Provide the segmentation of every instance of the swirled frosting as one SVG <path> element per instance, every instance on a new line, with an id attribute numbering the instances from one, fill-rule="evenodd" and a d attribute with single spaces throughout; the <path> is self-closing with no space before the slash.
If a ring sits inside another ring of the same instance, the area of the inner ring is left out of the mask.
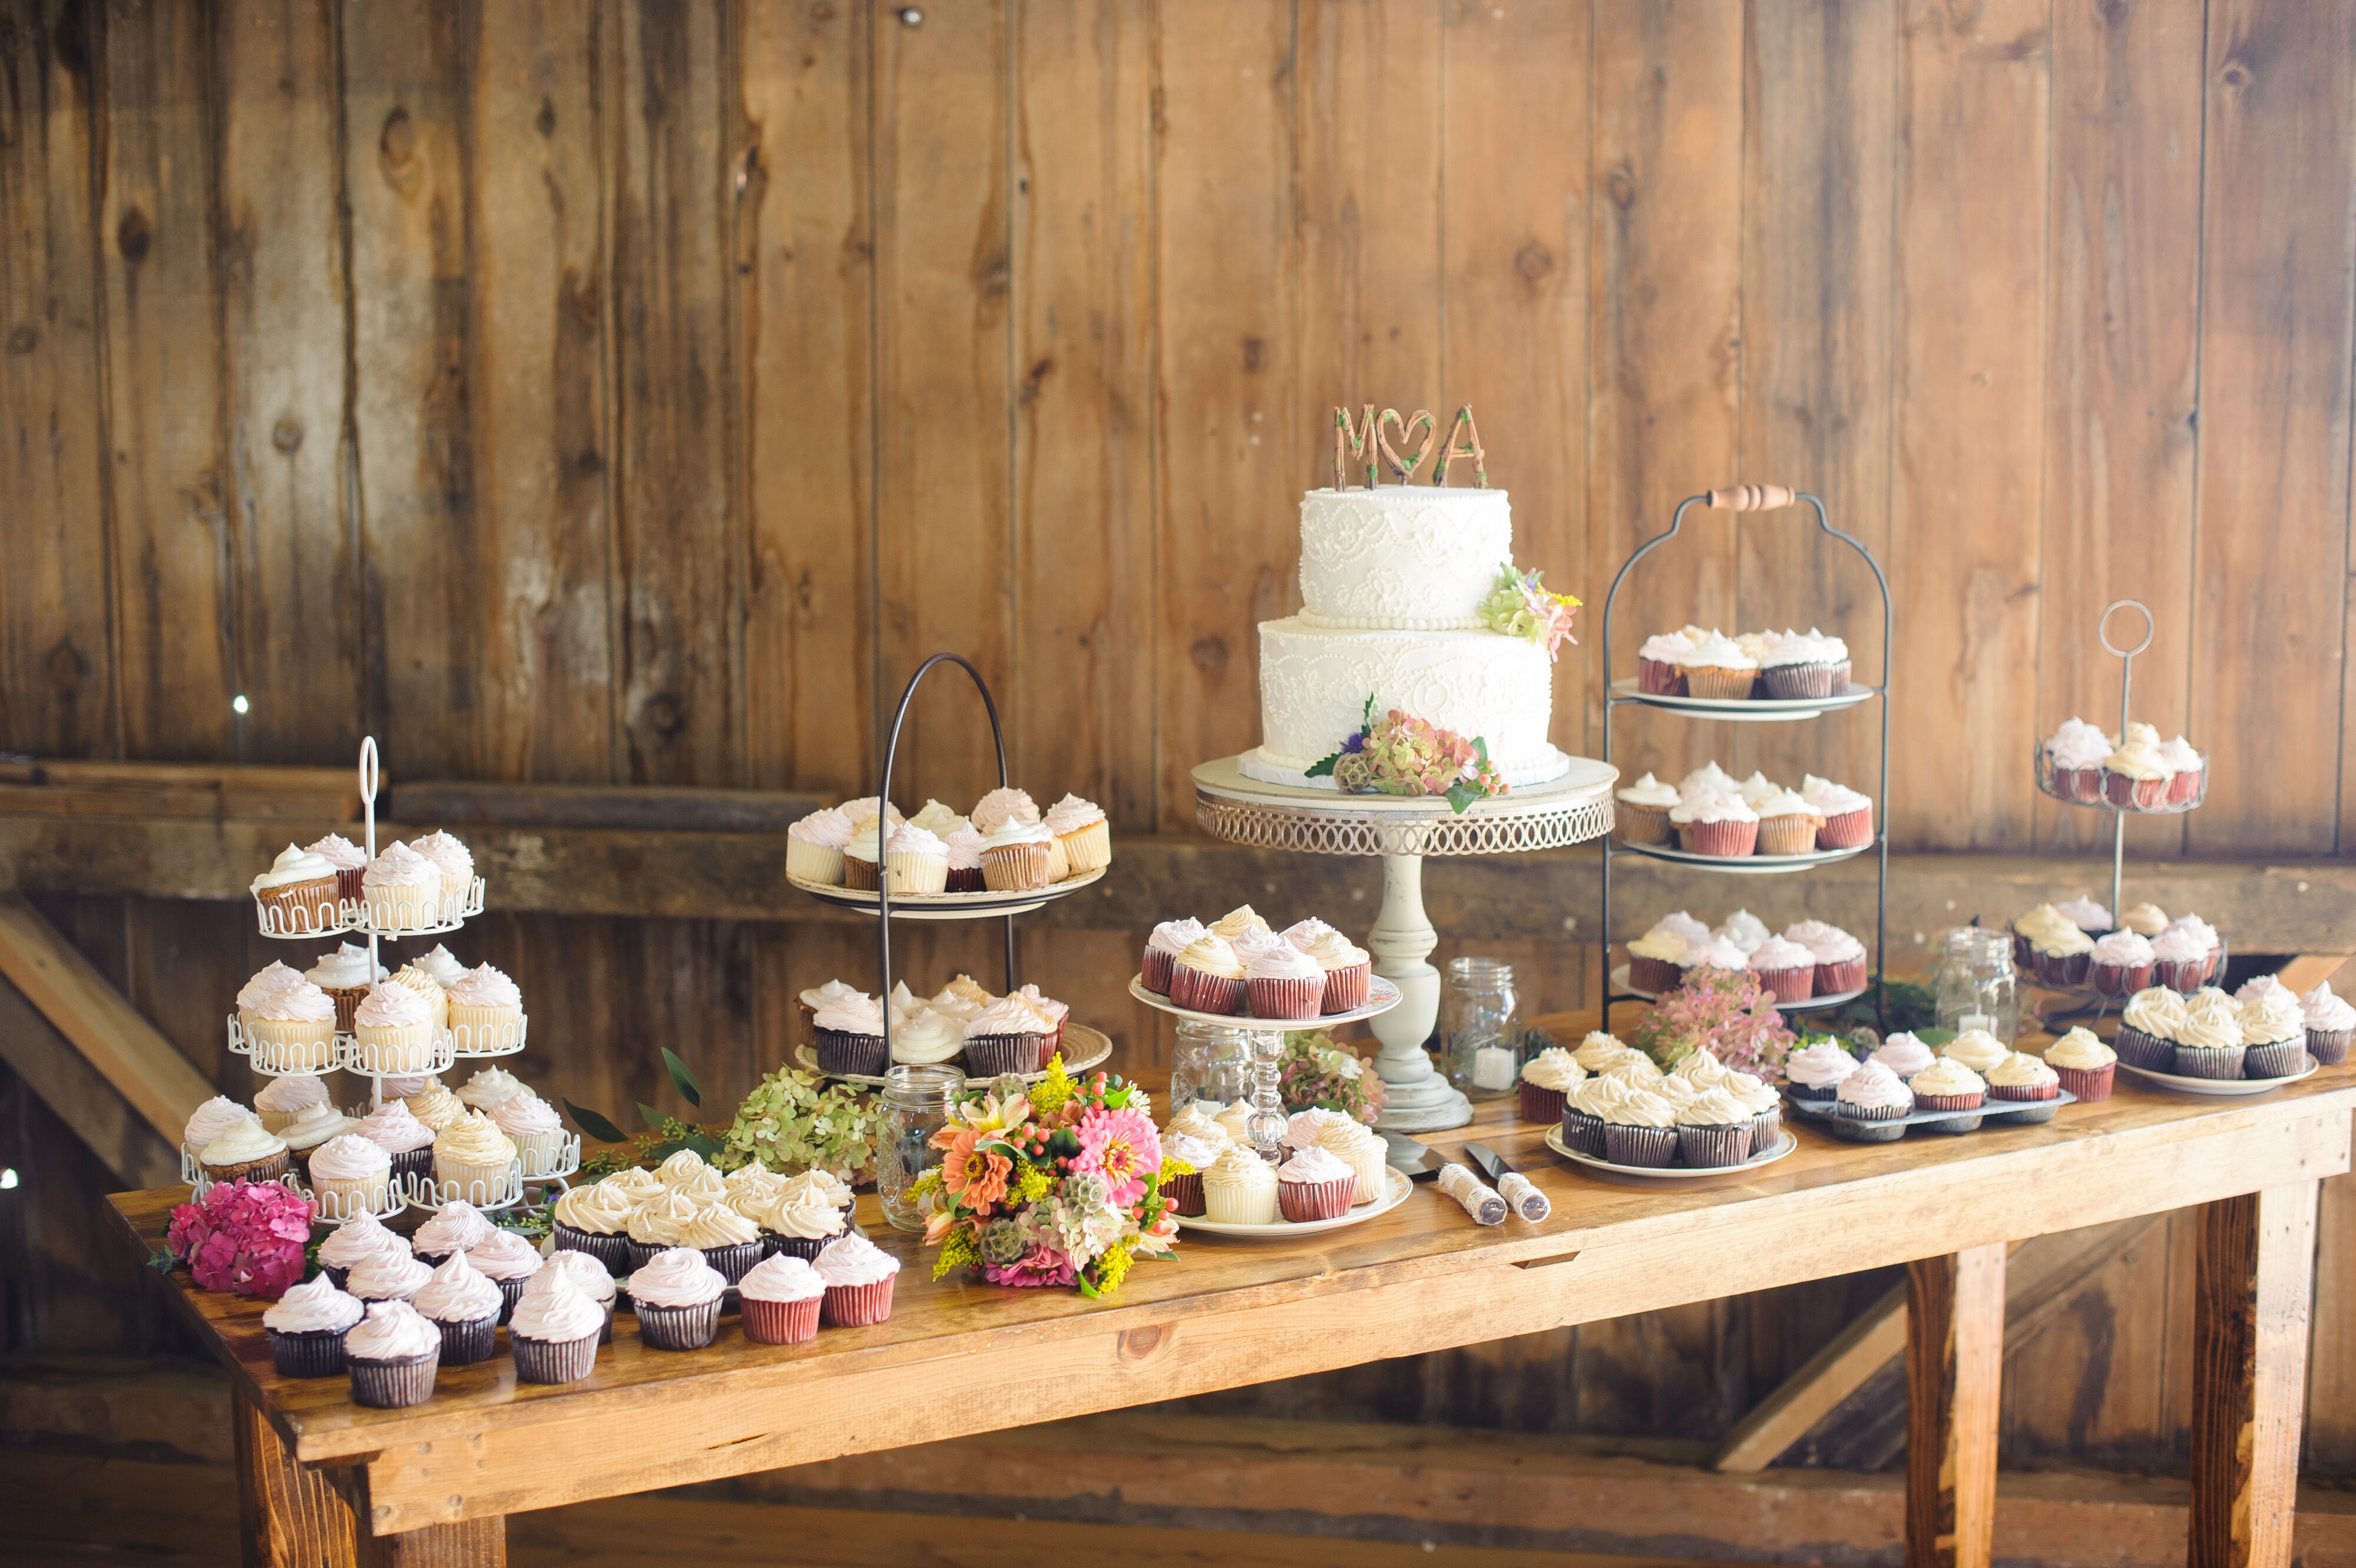
<path id="1" fill-rule="evenodd" d="M 1292 1150 L 1312 1146 L 1318 1143 L 1320 1135 L 1329 1124 L 1353 1120 L 1344 1112 L 1322 1107 L 1311 1107 L 1291 1114 L 1280 1142 L 1282 1147 Z"/>
<path id="2" fill-rule="evenodd" d="M 2169 917 L 2157 905 L 2146 902 L 2128 908 L 2118 918 L 2118 927 L 2147 938 L 2155 938 L 2167 929 Z"/>
<path id="3" fill-rule="evenodd" d="M 1039 824 L 1041 812 L 1033 798 L 1019 789 L 1001 787 L 984 795 L 969 814 L 972 826 L 987 839 L 1010 824 Z"/>
<path id="4" fill-rule="evenodd" d="M 2139 992 L 2130 999 L 2122 1014 L 2122 1023 L 2154 1038 L 2171 1042 L 2176 1040 L 2187 1018 L 2187 1007 L 2184 1000 L 2176 991 L 2164 987 L 2153 986 Z"/>
<path id="5" fill-rule="evenodd" d="M 1939 1058 L 1908 1080 L 1911 1092 L 1917 1097 L 1954 1097 L 1985 1092 L 1986 1083 L 1979 1074 L 1961 1061 L 1952 1058 Z"/>
<path id="6" fill-rule="evenodd" d="M 1570 1051 L 1558 1047 L 1550 1047 L 1542 1050 L 1523 1067 L 1521 1078 L 1542 1090 L 1566 1092 L 1587 1078 L 1588 1074 Z"/>
<path id="7" fill-rule="evenodd" d="M 1868 1058 L 1889 1068 L 1901 1078 L 1910 1079 L 1930 1066 L 1935 1058 L 1933 1051 L 1911 1032 L 1900 1031 L 1890 1036 Z"/>
<path id="8" fill-rule="evenodd" d="M 584 1233 L 609 1236 L 624 1233 L 634 1205 L 628 1195 L 604 1181 L 569 1189 L 555 1201 L 552 1211 L 555 1221 Z"/>
<path id="9" fill-rule="evenodd" d="M 894 1023 L 891 1039 L 891 1052 L 894 1061 L 918 1064 L 935 1064 L 947 1061 L 963 1049 L 964 1021 L 926 1004 L 907 1019 Z"/>
<path id="10" fill-rule="evenodd" d="M 380 1252 L 391 1252 L 405 1258 L 411 1255 L 410 1242 L 383 1226 L 371 1213 L 361 1212 L 336 1229 L 319 1244 L 318 1256 L 323 1266 L 348 1270 L 362 1261 Z"/>
<path id="11" fill-rule="evenodd" d="M 757 1240 L 759 1232 L 754 1221 L 723 1203 L 702 1206 L 678 1224 L 676 1244 L 701 1249 L 723 1248 Z"/>
<path id="12" fill-rule="evenodd" d="M 216 1137 L 199 1151 L 200 1158 L 209 1165 L 232 1165 L 262 1159 L 285 1152 L 288 1146 L 284 1140 L 267 1131 L 257 1117 L 247 1113 L 241 1121 Z"/>
<path id="13" fill-rule="evenodd" d="M 1679 1125 L 1704 1127 L 1725 1126 L 1750 1121 L 1755 1113 L 1722 1087 L 1701 1088 L 1676 1111 L 1675 1121 Z"/>
<path id="14" fill-rule="evenodd" d="M 808 1300 L 823 1295 L 825 1283 L 809 1261 L 788 1253 L 778 1253 L 766 1258 L 744 1274 L 738 1286 L 742 1300 L 789 1303 Z"/>
<path id="15" fill-rule="evenodd" d="M 471 879 L 475 867 L 472 853 L 460 840 L 444 831 L 436 830 L 410 842 L 410 847 L 439 867 L 446 879 Z"/>
<path id="16" fill-rule="evenodd" d="M 2112 1048 L 2088 1029 L 2079 1026 L 2071 1028 L 2051 1045 L 2042 1055 L 2047 1065 L 2093 1071 L 2114 1063 L 2117 1059 Z"/>
<path id="17" fill-rule="evenodd" d="M 829 807 L 820 809 L 795 822 L 787 829 L 787 838 L 816 846 L 840 851 L 849 843 L 853 832 L 852 822 L 840 809 Z"/>
<path id="18" fill-rule="evenodd" d="M 363 1361 L 392 1362 L 412 1360 L 439 1354 L 442 1340 L 438 1327 L 417 1312 L 405 1299 L 379 1299 L 369 1304 L 365 1317 L 348 1331 L 344 1344 L 347 1357 Z"/>
<path id="19" fill-rule="evenodd" d="M 2058 1083 L 2058 1076 L 2051 1067 L 2035 1056 L 2019 1052 L 2010 1052 L 1986 1075 L 1991 1087 L 2018 1088 L 2040 1088 Z"/>
<path id="20" fill-rule="evenodd" d="M 1804 801 L 1819 814 L 1827 819 L 1871 807 L 1871 798 L 1838 783 L 1812 775 L 1804 775 L 1799 793 Z"/>
<path id="21" fill-rule="evenodd" d="M 255 1094 L 254 1108 L 257 1112 L 293 1115 L 327 1101 L 326 1089 L 319 1077 L 310 1074 L 290 1074 L 271 1079 Z"/>
<path id="22" fill-rule="evenodd" d="M 369 1139 L 346 1133 L 331 1136 L 312 1154 L 309 1162 L 310 1176 L 315 1183 L 332 1181 L 368 1181 L 384 1178 L 390 1172 L 390 1153 Z"/>
<path id="23" fill-rule="evenodd" d="M 562 1343 L 587 1339 L 602 1331 L 606 1317 L 602 1306 L 580 1287 L 569 1274 L 554 1273 L 538 1289 L 527 1288 L 509 1320 L 509 1330 L 512 1337 L 535 1341 Z"/>
<path id="24" fill-rule="evenodd" d="M 2223 991 L 2204 987 L 2187 1002 L 2185 1019 L 2176 1036 L 2176 1044 L 2201 1049 L 2222 1049 L 2244 1044 L 2240 1005 Z"/>
<path id="25" fill-rule="evenodd" d="M 2097 963 L 2114 964 L 2130 968 L 2153 963 L 2156 956 L 2152 942 L 2139 933 L 2126 929 L 2112 931 L 2092 943 L 2092 961 Z"/>
<path id="26" fill-rule="evenodd" d="M 444 1203 L 419 1228 L 412 1239 L 417 1251 L 439 1255 L 467 1251 L 492 1233 L 492 1224 L 471 1204 L 461 1199 Z"/>
<path id="27" fill-rule="evenodd" d="M 301 1150 L 314 1149 L 349 1132 L 358 1123 L 323 1100 L 305 1107 L 277 1133 L 290 1149 Z"/>
<path id="28" fill-rule="evenodd" d="M 1601 1030 L 1589 1032 L 1573 1053 L 1574 1060 L 1590 1074 L 1600 1074 L 1617 1061 L 1628 1056 L 1640 1054 L 1615 1036 Z"/>
<path id="29" fill-rule="evenodd" d="M 2356 1007 L 2335 994 L 2328 979 L 2301 997 L 2301 1005 L 2306 1027 L 2310 1031 L 2319 1033 L 2335 1033 L 2356 1028 Z"/>
<path id="30" fill-rule="evenodd" d="M 489 1007 L 519 1007 L 522 1003 L 519 989 L 509 976 L 492 965 L 486 963 L 471 971 L 466 972 L 449 987 L 449 999 L 453 1004 Z"/>
<path id="31" fill-rule="evenodd" d="M 293 1284 L 262 1315 L 265 1328 L 284 1335 L 347 1330 L 362 1318 L 365 1306 L 359 1299 L 335 1287 L 324 1274 Z"/>
<path id="32" fill-rule="evenodd" d="M 215 1096 L 198 1108 L 185 1126 L 182 1142 L 186 1148 L 200 1151 L 224 1133 L 246 1121 L 252 1113 L 248 1108 L 224 1096 Z"/>
<path id="33" fill-rule="evenodd" d="M 1940 1055 L 1958 1060 L 1984 1076 L 2008 1053 L 2007 1047 L 1984 1029 L 1969 1028 L 1962 1031 L 1941 1051 Z"/>
<path id="34" fill-rule="evenodd" d="M 808 1183 L 788 1183 L 755 1218 L 758 1226 L 775 1234 L 808 1240 L 841 1235 L 847 1229 L 844 1210 L 825 1190 Z"/>
<path id="35" fill-rule="evenodd" d="M 1315 937 L 1303 950 L 1327 972 L 1348 969 L 1371 962 L 1367 950 L 1355 944 L 1339 931 L 1330 929 Z"/>
<path id="36" fill-rule="evenodd" d="M 2279 984 L 2240 1004 L 2241 1036 L 2244 1044 L 2253 1046 L 2268 1045 L 2303 1037 L 2306 1026 L 2302 1006 L 2297 995 Z"/>
<path id="37" fill-rule="evenodd" d="M 276 856 L 270 869 L 253 878 L 250 890 L 257 894 L 276 887 L 334 878 L 337 867 L 322 854 L 300 848 L 291 843 Z"/>
<path id="38" fill-rule="evenodd" d="M 883 1009 L 875 1000 L 862 993 L 855 993 L 829 1002 L 818 1009 L 812 1020 L 816 1028 L 862 1036 L 880 1036 L 885 1031 Z"/>
<path id="39" fill-rule="evenodd" d="M 513 1097 L 530 1093 L 529 1087 L 512 1074 L 495 1066 L 475 1072 L 456 1092 L 459 1101 L 471 1109 L 487 1111 Z"/>
<path id="40" fill-rule="evenodd" d="M 348 1267 L 346 1287 L 350 1294 L 366 1301 L 407 1300 L 431 1278 L 432 1267 L 410 1253 L 381 1250 L 369 1254 Z"/>
<path id="41" fill-rule="evenodd" d="M 1254 929 L 1269 930 L 1271 925 L 1248 904 L 1243 904 L 1227 912 L 1210 927 L 1212 933 L 1229 940 L 1245 930 Z"/>
<path id="42" fill-rule="evenodd" d="M 431 1277 L 411 1300 L 421 1315 L 441 1323 L 472 1323 L 498 1315 L 504 1301 L 498 1284 L 473 1266 L 465 1253 L 454 1253 L 434 1269 Z"/>
<path id="43" fill-rule="evenodd" d="M 1837 1085 L 1858 1070 L 1858 1061 L 1847 1050 L 1832 1041 L 1820 1041 L 1792 1052 L 1784 1063 L 1786 1078 L 1793 1083 L 1818 1089 Z"/>
<path id="44" fill-rule="evenodd" d="M 339 870 L 358 870 L 365 866 L 367 860 L 365 853 L 358 846 L 339 834 L 330 832 L 304 848 L 305 853 L 319 855 Z"/>
<path id="45" fill-rule="evenodd" d="M 1604 1121 L 1616 1125 L 1666 1128 L 1675 1125 L 1676 1109 L 1667 1098 L 1646 1090 L 1633 1088 L 1592 1112 Z"/>
<path id="46" fill-rule="evenodd" d="M 666 1187 L 660 1192 L 634 1206 L 626 1219 L 625 1228 L 628 1238 L 642 1244 L 668 1247 L 680 1246 L 680 1229 L 704 1205 L 682 1191 Z"/>
<path id="47" fill-rule="evenodd" d="M 438 943 L 430 951 L 412 961 L 411 966 L 429 975 L 447 990 L 468 972 L 467 967 L 443 945 Z"/>
<path id="48" fill-rule="evenodd" d="M 1045 811 L 1042 824 L 1058 836 L 1075 832 L 1105 821 L 1106 814 L 1099 805 L 1068 793 Z"/>
<path id="49" fill-rule="evenodd" d="M 355 1026 L 374 1028 L 406 1028 L 429 1025 L 434 1017 L 432 1006 L 423 995 L 402 984 L 389 982 L 376 985 L 359 1002 L 354 1013 Z"/>
<path id="50" fill-rule="evenodd" d="M 1837 1103 L 1869 1110 L 1910 1109 L 1914 1096 L 1907 1085 L 1895 1072 L 1879 1063 L 1868 1062 L 1858 1067 L 1857 1070 L 1841 1080 L 1837 1095 Z"/>
<path id="51" fill-rule="evenodd" d="M 857 1287 L 873 1284 L 898 1273 L 901 1266 L 899 1261 L 860 1234 L 851 1233 L 827 1244 L 815 1262 L 814 1268 L 828 1287 Z"/>
<path id="52" fill-rule="evenodd" d="M 467 1109 L 453 1092 L 438 1083 L 433 1083 L 402 1101 L 416 1119 L 432 1131 L 439 1132 L 466 1115 Z"/>
<path id="53" fill-rule="evenodd" d="M 440 887 L 444 879 L 443 870 L 437 863 L 405 843 L 395 842 L 370 863 L 363 874 L 363 886 L 367 888 L 391 887 Z"/>
<path id="54" fill-rule="evenodd" d="M 517 1157 L 516 1145 L 482 1112 L 476 1110 L 437 1133 L 434 1146 L 436 1159 L 473 1166 L 503 1166 Z"/>
<path id="55" fill-rule="evenodd" d="M 542 1255 L 530 1240 L 517 1232 L 495 1229 L 466 1251 L 465 1256 L 472 1267 L 492 1280 L 511 1280 L 529 1276 L 542 1267 Z"/>
<path id="56" fill-rule="evenodd" d="M 569 1277 L 579 1289 L 602 1306 L 612 1306 L 616 1295 L 616 1284 L 605 1264 L 589 1253 L 562 1250 L 547 1256 L 541 1270 L 530 1277 L 523 1293 L 527 1296 L 550 1287 L 549 1282 L 557 1277 Z"/>
<path id="57" fill-rule="evenodd" d="M 1296 1151 L 1279 1166 L 1277 1173 L 1280 1181 L 1312 1185 L 1342 1180 L 1355 1180 L 1355 1173 L 1350 1165 L 1332 1151 L 1313 1142 Z"/>
<path id="58" fill-rule="evenodd" d="M 1147 944 L 1150 949 L 1168 954 L 1174 959 L 1208 930 L 1200 921 L 1189 917 L 1157 924 L 1150 934 Z"/>
<path id="59" fill-rule="evenodd" d="M 2090 934 L 2098 931 L 2106 931 L 2113 927 L 2111 910 L 2082 895 L 2052 906 L 2056 914 L 2080 930 Z"/>

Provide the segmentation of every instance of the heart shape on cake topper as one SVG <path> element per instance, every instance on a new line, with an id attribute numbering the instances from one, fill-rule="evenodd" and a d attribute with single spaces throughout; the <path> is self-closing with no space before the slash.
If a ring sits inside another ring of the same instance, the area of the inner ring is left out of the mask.
<path id="1" fill-rule="evenodd" d="M 1436 422 L 1430 411 L 1419 409 L 1404 422 L 1395 409 L 1387 408 L 1382 411 L 1377 430 L 1377 441 L 1381 451 L 1393 469 L 1396 482 L 1404 485 L 1429 457 L 1436 436 Z M 1412 461 L 1404 459 L 1391 443 L 1388 428 L 1394 424 L 1398 425 L 1400 445 L 1407 445 L 1419 426 L 1422 432 L 1421 442 L 1415 446 Z"/>

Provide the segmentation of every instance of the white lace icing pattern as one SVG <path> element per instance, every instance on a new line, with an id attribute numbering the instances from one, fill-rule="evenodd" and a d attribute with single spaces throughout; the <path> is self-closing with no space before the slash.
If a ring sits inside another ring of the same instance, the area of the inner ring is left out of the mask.
<path id="1" fill-rule="evenodd" d="M 1387 486 L 1376 489 L 1317 490 L 1305 494 L 1301 506 L 1302 622 L 1312 628 L 1408 630 L 1471 629 L 1480 628 L 1479 607 L 1495 588 L 1500 567 L 1511 558 L 1512 532 L 1507 493 L 1501 489 L 1442 489 L 1428 486 Z"/>

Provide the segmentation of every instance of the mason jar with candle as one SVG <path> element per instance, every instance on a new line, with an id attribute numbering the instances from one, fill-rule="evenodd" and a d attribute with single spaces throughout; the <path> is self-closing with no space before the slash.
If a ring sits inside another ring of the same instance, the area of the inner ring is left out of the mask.
<path id="1" fill-rule="evenodd" d="M 922 1172 L 942 1162 L 943 1152 L 932 1146 L 931 1138 L 948 1122 L 950 1099 L 965 1087 L 965 1075 L 959 1069 L 947 1065 L 902 1063 L 889 1067 L 881 1098 L 882 1122 L 877 1136 L 876 1177 L 879 1198 L 886 1219 L 897 1230 L 921 1232 L 926 1219 L 910 1191 Z"/>
<path id="2" fill-rule="evenodd" d="M 2018 978 L 2012 956 L 2012 938 L 2003 930 L 1967 925 L 1944 933 L 1941 965 L 1935 982 L 1935 1007 L 1937 1026 L 1958 1033 L 1977 1027 L 2008 1045 L 2018 1036 L 2019 1018 Z"/>
<path id="3" fill-rule="evenodd" d="M 1471 1099 L 1494 1099 L 1515 1093 L 1523 1062 L 1518 1002 L 1511 965 L 1494 959 L 1466 957 L 1450 961 L 1445 970 L 1439 1020 L 1442 1067 L 1450 1081 Z"/>

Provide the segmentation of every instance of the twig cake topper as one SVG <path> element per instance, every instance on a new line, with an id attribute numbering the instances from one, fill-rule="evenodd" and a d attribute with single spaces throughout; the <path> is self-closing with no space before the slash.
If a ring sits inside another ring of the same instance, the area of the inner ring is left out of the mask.
<path id="1" fill-rule="evenodd" d="M 1432 452 L 1438 425 L 1431 413 L 1421 409 L 1403 419 L 1397 410 L 1364 404 L 1361 416 L 1355 422 L 1344 405 L 1334 408 L 1335 445 L 1333 462 L 1333 489 L 1348 489 L 1353 477 L 1363 471 L 1366 489 L 1377 487 L 1379 465 L 1387 464 L 1393 484 L 1408 485 Z M 1469 403 L 1461 406 L 1446 443 L 1440 447 L 1430 483 L 1445 487 L 1452 462 L 1466 457 L 1473 463 L 1475 487 L 1486 489 L 1485 460 Z M 1398 426 L 1399 447 L 1407 446 L 1419 427 L 1422 434 L 1410 456 L 1403 456 L 1390 439 L 1390 426 Z"/>

